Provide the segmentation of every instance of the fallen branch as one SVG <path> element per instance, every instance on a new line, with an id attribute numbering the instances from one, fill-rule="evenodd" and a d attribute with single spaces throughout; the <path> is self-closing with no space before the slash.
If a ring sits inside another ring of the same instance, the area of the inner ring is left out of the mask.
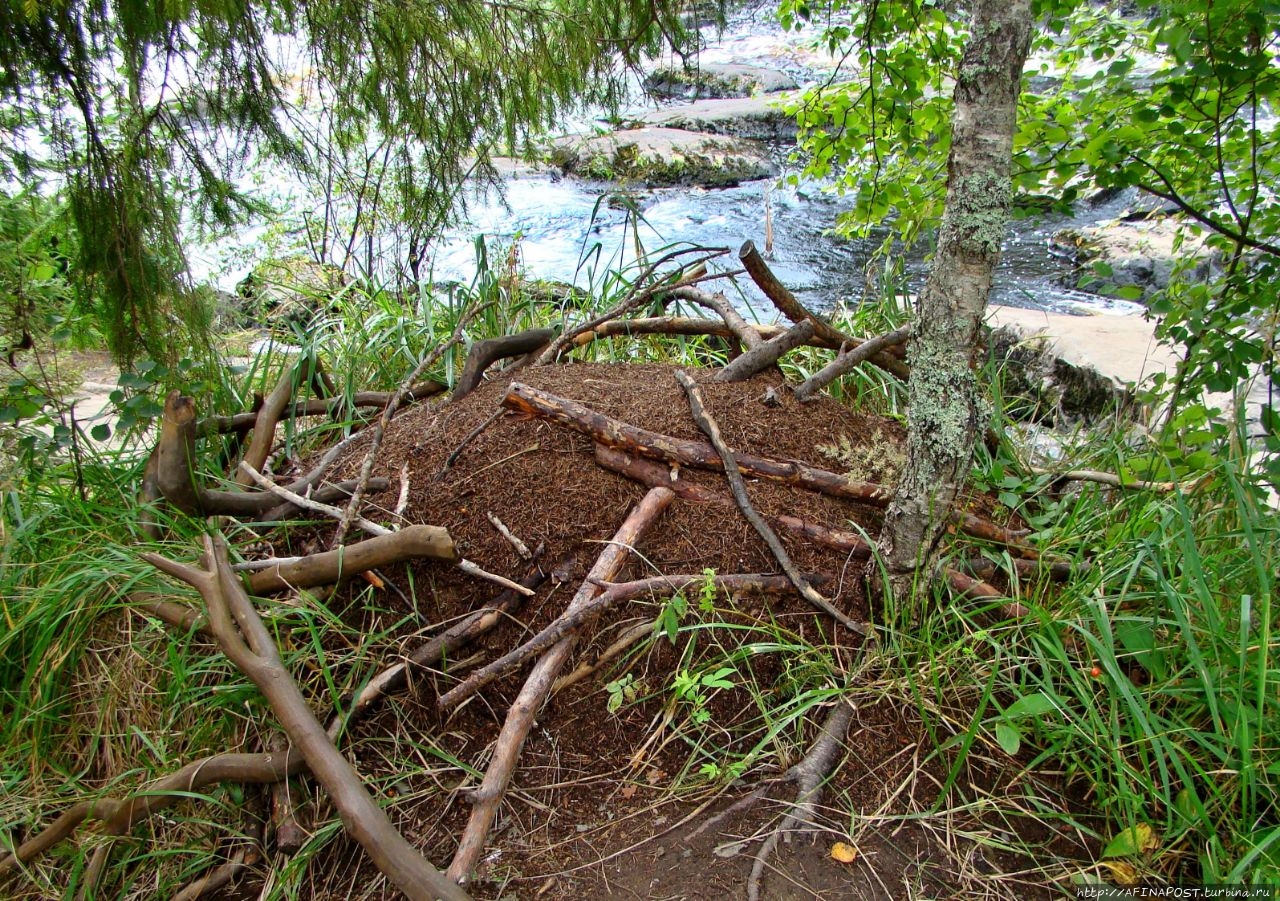
<path id="1" fill-rule="evenodd" d="M 574 347 L 582 347 L 594 341 L 606 338 L 654 334 L 680 336 L 704 336 L 731 339 L 737 336 L 722 321 L 687 317 L 664 316 L 614 320 L 603 323 L 591 330 L 578 334 L 573 341 Z M 749 328 L 763 340 L 768 340 L 784 333 L 789 329 L 777 325 L 748 323 Z M 833 345 L 816 336 L 810 339 L 810 346 L 839 350 L 840 344 Z"/>
<path id="2" fill-rule="evenodd" d="M 0 877 L 5 877 L 21 865 L 26 865 L 72 835 L 85 820 L 97 820 L 102 822 L 101 832 L 110 835 L 123 835 L 144 819 L 211 786 L 229 782 L 243 784 L 270 784 L 302 771 L 307 766 L 299 753 L 286 752 L 282 754 L 217 754 L 188 764 L 175 772 L 149 783 L 134 793 L 122 799 L 104 798 L 79 802 L 68 809 L 46 828 L 0 859 Z"/>
<path id="3" fill-rule="evenodd" d="M 424 370 L 432 365 L 462 340 L 466 329 L 476 317 L 491 305 L 476 303 L 459 320 L 450 337 L 436 346 L 431 352 L 423 357 L 405 379 L 384 408 L 378 422 L 374 428 L 369 448 L 362 463 L 355 489 L 341 516 L 330 544 L 331 549 L 341 546 L 351 525 L 356 520 L 361 500 L 372 474 L 372 469 L 383 440 L 387 426 L 402 402 L 407 398 L 410 387 Z"/>
<path id="4" fill-rule="evenodd" d="M 830 363 L 812 375 L 794 390 L 794 396 L 801 401 L 806 401 L 832 382 L 849 372 L 855 367 L 886 348 L 906 342 L 910 334 L 910 326 L 905 326 L 868 340 L 839 355 Z"/>
<path id="5" fill-rule="evenodd" d="M 781 335 L 758 345 L 723 368 L 712 378 L 715 382 L 738 382 L 747 380 L 776 363 L 782 356 L 794 349 L 805 344 L 814 334 L 813 322 L 805 321 L 795 326 Z"/>
<path id="6" fill-rule="evenodd" d="M 551 690 L 552 696 L 574 684 L 593 675 L 637 642 L 654 634 L 657 624 L 657 620 L 647 620 L 634 624 L 599 654 L 594 661 L 581 663 L 571 672 L 556 679 Z"/>
<path id="7" fill-rule="evenodd" d="M 259 688 L 312 773 L 329 794 L 348 832 L 363 848 L 380 871 L 413 901 L 434 901 L 437 897 L 462 901 L 468 897 L 455 884 L 442 877 L 392 825 L 383 810 L 371 798 L 353 767 L 330 741 L 279 656 L 277 648 L 229 564 L 225 540 L 219 535 L 206 535 L 202 569 L 146 553 L 143 558 L 167 574 L 194 587 L 206 601 L 208 620 L 225 655 Z"/>
<path id="8" fill-rule="evenodd" d="M 256 470 L 261 470 L 266 462 L 274 439 L 276 426 L 297 388 L 300 362 L 292 367 L 286 367 L 275 387 L 265 400 L 255 419 L 249 444 L 242 459 L 243 463 Z M 247 486 L 252 483 L 243 469 L 236 474 L 235 481 L 242 486 Z"/>
<path id="9" fill-rule="evenodd" d="M 806 320 L 813 322 L 818 336 L 838 346 L 856 347 L 864 342 L 841 332 L 803 306 L 771 271 L 752 241 L 747 240 L 739 249 L 739 258 L 747 272 L 758 287 L 790 321 L 797 324 Z M 882 351 L 870 359 L 875 365 L 905 381 L 909 378 L 910 371 L 904 362 Z"/>
<path id="10" fill-rule="evenodd" d="M 545 365 L 557 359 L 564 350 L 573 344 L 578 335 L 588 332 L 637 308 L 657 295 L 669 293 L 677 288 L 688 287 L 706 280 L 727 277 L 730 273 L 707 273 L 705 265 L 710 260 L 728 253 L 728 248 L 710 248 L 692 247 L 673 250 L 663 255 L 646 266 L 622 300 L 612 308 L 572 328 L 567 329 L 544 349 L 534 362 L 535 365 Z M 689 254 L 703 254 L 701 258 L 676 270 L 667 276 L 675 275 L 675 280 L 651 285 L 646 284 L 652 279 L 660 266 L 677 258 Z"/>
<path id="11" fill-rule="evenodd" d="M 229 860 L 214 868 L 173 895 L 171 901 L 193 901 L 211 894 L 224 887 L 259 862 L 262 858 L 260 851 L 253 844 L 242 844 Z"/>
<path id="12" fill-rule="evenodd" d="M 673 480 L 670 472 L 653 462 L 631 457 L 620 451 L 597 444 L 595 448 L 595 459 L 598 465 L 650 487 L 667 487 L 683 499 L 726 506 L 733 504 L 733 500 L 727 496 L 684 480 Z M 828 548 L 846 553 L 854 560 L 869 560 L 872 554 L 872 547 L 859 535 L 850 531 L 829 528 L 791 515 L 779 515 L 769 519 L 770 524 Z M 953 590 L 963 595 L 978 598 L 1004 597 L 994 587 L 947 568 L 943 570 Z M 1032 566 L 1038 565 L 1033 561 L 1015 561 Z"/>
<path id="13" fill-rule="evenodd" d="M 1074 470 L 1060 472 L 1038 467 L 1030 467 L 1031 472 L 1036 475 L 1049 476 L 1056 482 L 1085 481 L 1107 485 L 1113 487 L 1140 490 L 1149 490 L 1164 493 L 1170 493 L 1180 487 L 1179 483 L 1171 481 L 1154 481 L 1128 478 L 1112 473 L 1095 470 Z M 1196 481 L 1180 486 L 1186 488 L 1194 487 Z"/>
<path id="14" fill-rule="evenodd" d="M 828 779 L 835 766 L 837 754 L 841 749 L 852 717 L 853 706 L 841 697 L 825 719 L 818 738 L 804 758 L 786 772 L 783 779 L 797 784 L 796 797 L 788 813 L 756 854 L 748 881 L 747 894 L 749 901 L 758 901 L 764 870 L 780 839 L 788 836 L 801 823 L 808 824 L 813 823 L 823 783 Z"/>
<path id="15" fill-rule="evenodd" d="M 448 872 L 450 879 L 461 883 L 469 879 L 483 851 L 484 845 L 529 730 L 555 679 L 576 642 L 575 636 L 569 635 L 559 640 L 535 665 L 508 713 L 499 736 L 494 745 L 490 762 L 480 786 L 472 796 L 473 809 Z M 627 561 L 634 545 L 675 497 L 668 489 L 656 488 L 650 490 L 631 512 L 600 556 L 566 610 L 571 612 L 588 603 L 599 591 L 598 583 L 611 580 Z"/>
<path id="16" fill-rule="evenodd" d="M 357 393 L 348 398 L 340 395 L 323 399 L 315 399 L 297 402 L 282 412 L 281 419 L 320 416 L 336 417 L 346 410 L 365 408 L 385 408 L 394 396 L 396 392 L 367 391 Z M 224 416 L 211 416 L 200 420 L 196 427 L 196 437 L 206 437 L 216 434 L 249 432 L 256 423 L 258 411 Z M 444 393 L 448 386 L 430 379 L 412 386 L 407 393 L 406 400 L 419 401 Z"/>
<path id="17" fill-rule="evenodd" d="M 597 412 L 578 402 L 513 381 L 502 403 L 504 407 L 532 416 L 540 416 L 573 429 L 604 445 L 642 456 L 695 468 L 719 471 L 723 469 L 723 463 L 713 447 L 705 443 L 671 437 L 637 427 Z M 885 508 L 893 495 L 892 489 L 879 484 L 859 481 L 797 461 L 781 461 L 739 452 L 734 458 L 742 471 L 754 476 L 772 479 L 832 496 Z M 1034 560 L 1038 555 L 1035 549 L 1023 543 L 1019 534 L 965 512 L 955 512 L 952 521 L 966 534 L 1008 545 L 1012 553 Z"/>
<path id="18" fill-rule="evenodd" d="M 474 343 L 468 354 L 464 369 L 455 386 L 450 398 L 450 403 L 455 403 L 470 394 L 478 387 L 485 372 L 496 360 L 533 353 L 547 344 L 555 337 L 555 330 L 550 328 L 537 328 L 511 335 L 487 339 Z"/>
<path id="19" fill-rule="evenodd" d="M 688 301 L 711 310 L 719 315 L 730 333 L 739 340 L 743 347 L 749 350 L 757 347 L 764 342 L 759 334 L 737 311 L 722 292 L 708 293 L 692 287 L 686 287 L 673 290 L 670 296 Z"/>
<path id="20" fill-rule="evenodd" d="M 289 513 L 281 508 L 280 498 L 272 493 L 243 491 L 235 492 L 205 489 L 200 491 L 201 511 L 204 515 L 225 515 L 239 518 L 275 516 L 282 518 Z M 326 504 L 350 498 L 356 484 L 354 480 L 348 480 L 319 488 L 305 496 L 314 502 Z M 371 479 L 368 490 L 376 494 L 389 488 L 389 481 L 384 478 Z M 287 490 L 298 495 L 308 489 L 304 479 L 286 486 Z M 291 505 L 296 511 L 296 505 Z"/>
<path id="21" fill-rule="evenodd" d="M 532 559 L 532 554 L 526 544 L 515 535 L 511 531 L 502 521 L 499 517 L 490 512 L 486 511 L 486 517 L 500 535 L 510 543 L 518 556 L 527 561 Z"/>
<path id="22" fill-rule="evenodd" d="M 161 537 L 160 528 L 149 505 L 163 501 L 186 515 L 198 515 L 201 511 L 199 489 L 194 476 L 195 410 L 193 400 L 176 389 L 167 394 L 162 414 L 160 436 L 146 462 L 139 501 L 143 508 L 141 522 L 146 535 L 156 541 Z"/>
<path id="23" fill-rule="evenodd" d="M 486 686 L 522 664 L 531 656 L 540 653 L 618 604 L 661 592 L 665 596 L 671 596 L 692 585 L 713 584 L 719 591 L 748 592 L 776 594 L 790 590 L 793 586 L 789 577 L 763 574 L 736 574 L 723 576 L 687 575 L 662 576 L 622 583 L 598 583 L 603 592 L 573 611 L 568 610 L 528 641 L 499 658 L 480 668 L 438 699 L 437 706 L 443 711 L 457 707 Z"/>
<path id="24" fill-rule="evenodd" d="M 416 649 L 402 662 L 392 665 L 372 678 L 351 701 L 345 717 L 336 712 L 330 717 L 327 732 L 331 739 L 335 739 L 342 728 L 349 725 L 382 697 L 407 687 L 414 669 L 439 666 L 462 647 L 474 641 L 516 610 L 524 600 L 525 593 L 508 589 L 497 596 L 485 607 L 475 611 L 444 632 L 427 641 Z M 548 573 L 535 563 L 520 581 L 522 588 L 532 590 L 539 588 L 548 577 Z M 534 553 L 535 559 L 541 555 L 543 548 L 539 547 Z M 567 558 L 561 565 L 569 563 Z"/>
<path id="25" fill-rule="evenodd" d="M 360 573 L 410 560 L 423 558 L 457 563 L 459 558 L 449 532 L 441 527 L 420 524 L 408 526 L 401 530 L 372 538 L 334 550 L 303 557 L 282 560 L 272 567 L 252 573 L 248 579 L 250 593 L 257 595 L 337 583 L 341 580 Z"/>
<path id="26" fill-rule="evenodd" d="M 725 474 L 738 507 L 769 548 L 780 567 L 798 591 L 809 603 L 822 610 L 848 628 L 863 636 L 870 634 L 867 626 L 857 622 L 841 611 L 812 587 L 795 566 L 776 534 L 756 511 L 747 494 L 746 487 L 733 453 L 721 436 L 717 422 L 707 410 L 696 382 L 684 371 L 676 370 L 675 377 L 685 391 L 695 421 L 714 446 L 722 461 Z"/>
<path id="27" fill-rule="evenodd" d="M 984 557 L 971 557 L 964 565 L 964 569 L 974 577 L 989 580 L 1002 568 L 1006 566 L 1014 571 L 1019 577 L 1033 579 L 1045 577 L 1058 582 L 1065 582 L 1088 572 L 1092 565 L 1086 561 L 1079 563 L 1061 560 L 1028 560 L 1013 558 L 997 562 Z"/>

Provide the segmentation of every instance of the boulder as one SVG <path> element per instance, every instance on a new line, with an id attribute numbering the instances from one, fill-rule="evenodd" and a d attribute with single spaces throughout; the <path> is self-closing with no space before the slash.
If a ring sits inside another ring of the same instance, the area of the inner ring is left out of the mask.
<path id="1" fill-rule="evenodd" d="M 1052 248 L 1069 258 L 1075 267 L 1071 278 L 1072 286 L 1094 293 L 1145 301 L 1168 286 L 1176 268 L 1182 268 L 1184 277 L 1194 281 L 1206 281 L 1214 275 L 1216 260 L 1201 238 L 1187 234 L 1179 247 L 1176 240 L 1184 225 L 1178 218 L 1157 216 L 1153 218 L 1121 218 L 1093 227 L 1064 229 L 1052 236 Z"/>
<path id="2" fill-rule="evenodd" d="M 677 108 L 653 111 L 640 118 L 642 125 L 681 129 L 769 142 L 793 142 L 798 131 L 795 119 L 780 108 L 780 101 L 790 95 L 760 96 L 742 98 L 701 100 Z"/>
<path id="3" fill-rule="evenodd" d="M 593 137 L 572 137 L 560 139 L 553 145 L 552 160 L 567 173 L 600 180 L 633 182 L 651 187 L 694 185 L 706 187 L 723 187 L 775 175 L 776 168 L 762 147 L 754 143 L 724 136 L 669 128 L 639 128 Z"/>
<path id="4" fill-rule="evenodd" d="M 319 313 L 329 309 L 332 299 L 348 285 L 350 280 L 343 270 L 331 264 L 319 263 L 302 255 L 266 260 L 256 266 L 236 287 L 236 293 L 241 299 L 241 308 L 249 322 L 259 325 L 288 328 L 292 324 L 306 325 Z"/>
<path id="5" fill-rule="evenodd" d="M 663 99 L 742 98 L 758 93 L 766 94 L 798 88 L 798 83 L 793 78 L 778 70 L 742 64 L 725 64 L 679 68 L 667 67 L 657 69 L 644 79 L 644 88 L 649 95 Z"/>

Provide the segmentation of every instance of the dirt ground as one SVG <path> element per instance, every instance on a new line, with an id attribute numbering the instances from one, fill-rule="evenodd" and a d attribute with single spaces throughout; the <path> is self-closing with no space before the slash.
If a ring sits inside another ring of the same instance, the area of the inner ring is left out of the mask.
<path id="1" fill-rule="evenodd" d="M 606 683 L 626 675 L 656 690 L 691 661 L 689 635 L 674 644 L 661 636 L 598 674 L 557 692 L 534 726 L 469 892 L 488 899 L 743 899 L 757 852 L 786 811 L 796 789 L 778 777 L 803 755 L 833 700 L 813 707 L 802 726 L 775 740 L 732 782 L 697 779 L 707 733 L 673 716 L 669 693 L 653 690 L 611 711 Z M 419 671 L 408 694 L 389 699 L 352 727 L 345 743 L 363 776 L 393 788 L 392 820 L 440 867 L 447 867 L 469 813 L 468 792 L 478 785 L 498 730 L 525 676 L 524 668 L 498 681 L 448 717 L 436 711 L 435 699 L 475 665 L 509 650 L 558 615 L 644 488 L 595 464 L 591 440 L 547 420 L 497 412 L 510 377 L 492 381 L 455 405 L 421 405 L 394 419 L 374 471 L 393 483 L 374 518 L 387 520 L 407 462 L 408 503 L 403 520 L 447 526 L 463 555 L 500 574 L 518 579 L 528 567 L 485 516 L 494 513 L 553 569 L 553 576 L 520 610 L 444 671 Z M 977 747 L 957 774 L 932 750 L 967 726 L 966 710 L 944 710 L 926 724 L 907 690 L 877 681 L 873 656 L 860 637 L 816 612 L 798 597 L 739 597 L 727 601 L 719 643 L 758 638 L 765 625 L 818 648 L 831 663 L 827 688 L 849 679 L 853 721 L 812 831 L 781 844 L 763 872 L 762 899 L 1050 897 L 1049 884 L 1086 852 L 1075 836 L 1045 833 L 1032 817 L 1010 812 L 1031 775 L 999 752 Z M 899 424 L 831 402 L 765 404 L 768 376 L 739 385 L 703 384 L 706 400 L 731 448 L 865 476 L 868 468 L 891 480 L 905 438 Z M 639 544 L 623 579 L 665 573 L 775 572 L 773 557 L 736 508 L 676 500 Z M 520 371 L 515 378 L 655 432 L 702 440 L 670 367 L 580 364 Z M 349 589 L 330 603 L 348 622 L 372 630 L 403 619 L 388 664 L 437 629 L 486 604 L 497 590 L 441 564 L 423 563 L 382 574 L 394 584 L 370 606 Z M 788 513 L 832 527 L 878 530 L 880 510 L 773 482 L 749 481 L 750 498 L 765 517 Z M 315 898 L 397 898 L 351 842 L 339 837 L 308 869 L 308 896 Z M 801 570 L 827 574 L 824 593 L 858 621 L 869 617 L 858 561 L 784 534 L 783 540 Z M 758 699 L 737 686 L 710 697 L 707 709 L 727 760 L 760 739 Z M 661 601 L 612 610 L 583 635 L 567 669 L 588 664 L 624 630 L 654 618 Z M 736 658 L 755 684 L 782 698 L 796 678 L 786 655 L 749 652 Z M 308 552 L 329 536 L 299 529 L 274 541 L 276 554 Z M 680 477 L 727 494 L 723 474 L 685 470 Z M 333 479 L 355 475 L 365 451 L 357 444 Z M 832 857 L 837 841 L 852 847 L 852 862 Z M 973 497 L 969 507 L 991 513 L 991 501 Z M 316 796 L 319 818 L 333 818 L 326 801 Z M 404 754 L 415 755 L 414 776 L 405 776 Z M 233 897 L 257 896 L 249 881 Z"/>

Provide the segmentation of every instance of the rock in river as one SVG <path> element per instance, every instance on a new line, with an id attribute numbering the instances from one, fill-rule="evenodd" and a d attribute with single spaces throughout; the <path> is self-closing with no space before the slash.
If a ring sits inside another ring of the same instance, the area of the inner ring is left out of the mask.
<path id="1" fill-rule="evenodd" d="M 600 136 L 562 138 L 553 146 L 552 159 L 568 173 L 595 179 L 632 182 L 652 187 L 687 185 L 710 187 L 732 186 L 742 182 L 772 176 L 776 170 L 763 148 L 754 143 L 725 136 L 670 128 L 638 128 Z"/>

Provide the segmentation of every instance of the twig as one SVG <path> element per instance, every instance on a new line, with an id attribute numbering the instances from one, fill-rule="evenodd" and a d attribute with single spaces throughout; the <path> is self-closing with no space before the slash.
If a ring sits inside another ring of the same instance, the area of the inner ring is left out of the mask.
<path id="1" fill-rule="evenodd" d="M 253 428 L 259 411 L 255 411 L 227 416 L 210 416 L 197 422 L 196 433 L 198 437 L 206 437 L 213 434 L 226 433 L 240 434 Z M 282 417 L 297 418 L 309 416 L 338 416 L 346 406 L 347 397 L 337 396 L 322 400 L 299 401 L 284 411 Z M 395 392 L 366 391 L 357 393 L 350 399 L 350 408 L 384 408 Z M 409 392 L 409 400 L 421 400 L 443 393 L 448 387 L 434 380 L 413 385 Z"/>
<path id="2" fill-rule="evenodd" d="M 466 329 L 475 318 L 491 304 L 478 304 L 472 306 L 460 319 L 451 336 L 422 358 L 412 371 L 403 381 L 388 404 L 384 407 L 378 422 L 374 428 L 370 446 L 362 463 L 356 488 L 341 517 L 330 544 L 331 549 L 341 546 L 351 526 L 357 518 L 357 513 L 390 420 L 408 394 L 410 387 L 422 372 L 438 360 L 461 341 Z"/>
<path id="3" fill-rule="evenodd" d="M 1155 481 L 1125 478 L 1117 474 L 1095 470 L 1074 470 L 1060 472 L 1038 467 L 1030 467 L 1031 472 L 1036 475 L 1050 476 L 1056 481 L 1087 481 L 1107 485 L 1112 487 L 1154 491 L 1165 493 L 1173 492 L 1179 487 L 1179 483 L 1171 481 Z M 1198 481 L 1193 481 L 1180 486 L 1186 488 L 1194 487 Z"/>
<path id="4" fill-rule="evenodd" d="M 804 402 L 835 380 L 882 350 L 906 341 L 910 333 L 910 326 L 905 326 L 866 341 L 837 356 L 833 361 L 811 376 L 795 389 L 794 396 Z"/>
<path id="5" fill-rule="evenodd" d="M 286 367 L 277 383 L 256 416 L 249 444 L 241 461 L 256 470 L 261 470 L 266 461 L 273 443 L 276 426 L 285 408 L 289 403 L 296 389 L 297 383 L 298 369 L 302 364 L 300 360 L 296 365 Z M 246 486 L 251 483 L 245 471 L 241 469 L 236 478 L 237 485 Z"/>
<path id="6" fill-rule="evenodd" d="M 173 896 L 172 901 L 195 901 L 222 888 L 258 862 L 261 858 L 261 853 L 252 844 L 243 844 L 236 849 L 231 859 L 216 867 L 186 886 Z"/>
<path id="7" fill-rule="evenodd" d="M 571 672 L 558 678 L 553 685 L 551 692 L 553 696 L 566 688 L 593 675 L 637 642 L 654 633 L 657 620 L 647 620 L 636 624 L 627 630 L 599 654 L 592 663 L 583 662 Z"/>
<path id="8" fill-rule="evenodd" d="M 525 560 L 532 560 L 532 554 L 526 544 L 513 534 L 500 518 L 490 512 L 486 512 L 486 516 L 495 529 L 512 545 L 518 556 Z"/>
<path id="9" fill-rule="evenodd" d="M 363 847 L 373 863 L 412 901 L 433 901 L 437 898 L 464 901 L 468 896 L 455 884 L 441 875 L 392 825 L 383 810 L 372 799 L 352 766 L 330 741 L 280 657 L 269 630 L 265 627 L 228 562 L 226 541 L 219 534 L 206 536 L 201 569 L 147 553 L 143 558 L 167 574 L 196 588 L 206 602 L 209 622 L 225 655 L 259 688 L 318 782 L 324 787 L 340 813 L 347 832 Z"/>
<path id="10" fill-rule="evenodd" d="M 448 456 L 434 477 L 434 481 L 439 481 L 444 475 L 456 462 L 467 446 L 501 416 L 503 411 L 498 409 L 464 437 L 458 445 Z"/>
<path id="11" fill-rule="evenodd" d="M 468 881 L 481 853 L 525 740 L 557 674 L 563 666 L 576 641 L 575 635 L 561 638 L 535 665 L 508 713 L 499 736 L 494 745 L 490 762 L 481 785 L 472 796 L 474 807 L 447 874 L 453 881 Z M 599 590 L 597 583 L 613 578 L 630 556 L 631 549 L 672 500 L 675 494 L 665 488 L 656 488 L 649 491 L 632 511 L 601 555 L 569 605 L 571 611 L 589 602 Z"/>
<path id="12" fill-rule="evenodd" d="M 745 484 L 733 453 L 724 441 L 715 420 L 707 410 L 696 382 L 685 372 L 677 370 L 675 376 L 687 395 L 693 416 L 700 428 L 708 438 L 722 460 L 726 477 L 741 511 L 768 546 L 781 568 L 804 598 L 856 633 L 865 636 L 870 635 L 870 629 L 840 611 L 810 585 L 796 568 L 789 555 L 772 529 L 754 509 L 747 494 Z"/>
<path id="13" fill-rule="evenodd" d="M 393 514 L 397 519 L 403 519 L 404 513 L 408 506 L 409 502 L 410 481 L 409 476 L 410 471 L 409 462 L 406 460 L 401 467 L 399 480 L 400 482 L 400 488 Z"/>
<path id="14" fill-rule="evenodd" d="M 320 513 L 333 518 L 342 519 L 345 514 L 344 510 L 300 495 L 274 482 L 249 465 L 246 461 L 241 461 L 240 470 L 251 480 L 264 489 L 273 493 L 298 507 Z M 365 531 L 375 536 L 391 534 L 392 530 L 360 517 L 354 517 L 353 522 Z"/>
<path id="15" fill-rule="evenodd" d="M 459 560 L 456 565 L 462 571 L 472 576 L 490 581 L 510 590 L 516 591 L 527 596 L 533 596 L 536 592 L 521 585 L 514 581 L 493 573 L 486 571 L 473 562 L 464 558 Z"/>

